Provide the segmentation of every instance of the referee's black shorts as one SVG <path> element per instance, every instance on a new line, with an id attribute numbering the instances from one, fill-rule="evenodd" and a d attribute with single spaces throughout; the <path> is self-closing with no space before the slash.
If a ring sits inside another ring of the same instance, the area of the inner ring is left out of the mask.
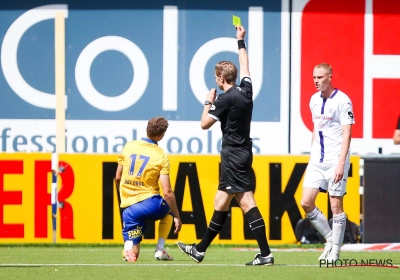
<path id="1" fill-rule="evenodd" d="M 224 145 L 221 150 L 221 173 L 220 182 L 218 190 L 223 191 L 229 193 L 238 193 L 243 192 L 252 191 L 250 181 L 250 172 L 252 164 L 253 158 L 252 149 L 251 145 L 243 146 L 234 146 Z"/>

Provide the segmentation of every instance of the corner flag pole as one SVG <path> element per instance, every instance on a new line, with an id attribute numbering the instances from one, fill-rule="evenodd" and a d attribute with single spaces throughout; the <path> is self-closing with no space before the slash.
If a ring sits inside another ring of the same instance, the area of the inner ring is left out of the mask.
<path id="1" fill-rule="evenodd" d="M 55 112 L 56 124 L 56 150 L 52 157 L 52 185 L 51 192 L 52 214 L 53 238 L 54 243 L 56 242 L 57 230 L 57 220 L 58 196 L 57 185 L 58 187 L 57 179 L 59 171 L 58 158 L 59 154 L 65 153 L 65 111 L 66 107 L 65 96 L 65 23 L 64 12 L 57 10 L 55 18 L 55 84 L 56 106 Z"/>

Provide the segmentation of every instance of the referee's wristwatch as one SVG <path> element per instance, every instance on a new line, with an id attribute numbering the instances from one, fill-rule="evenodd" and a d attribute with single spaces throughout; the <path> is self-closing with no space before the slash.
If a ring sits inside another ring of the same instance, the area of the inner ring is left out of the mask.
<path id="1" fill-rule="evenodd" d="M 204 105 L 209 105 L 213 103 L 208 100 L 207 99 L 204 103 Z"/>

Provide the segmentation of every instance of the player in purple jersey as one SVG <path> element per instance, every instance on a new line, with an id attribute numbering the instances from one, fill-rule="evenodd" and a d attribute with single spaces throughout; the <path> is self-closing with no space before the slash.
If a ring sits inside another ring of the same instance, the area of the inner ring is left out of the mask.
<path id="1" fill-rule="evenodd" d="M 310 108 L 314 125 L 310 158 L 305 174 L 301 204 L 308 218 L 312 224 L 325 238 L 326 242 L 324 251 L 319 258 L 320 260 L 335 261 L 339 258 L 340 247 L 343 241 L 347 217 L 343 209 L 343 197 L 346 192 L 346 186 L 350 164 L 349 160 L 352 125 L 355 123 L 354 119 L 352 102 L 347 95 L 332 85 L 332 67 L 326 63 L 322 63 L 314 66 L 313 77 L 315 86 L 318 91 L 310 99 Z M 333 217 L 333 224 L 331 229 L 326 218 L 315 204 L 316 198 L 320 191 L 324 192 L 328 191 Z"/>

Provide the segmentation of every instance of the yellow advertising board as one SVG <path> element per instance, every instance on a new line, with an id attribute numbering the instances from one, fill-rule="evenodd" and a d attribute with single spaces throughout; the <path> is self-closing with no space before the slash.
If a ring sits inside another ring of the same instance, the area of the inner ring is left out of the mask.
<path id="1" fill-rule="evenodd" d="M 123 243 L 121 232 L 122 226 L 119 204 L 119 196 L 114 183 L 117 155 L 75 154 L 61 154 L 59 158 L 59 173 L 57 177 L 59 205 L 56 218 L 57 224 L 56 243 Z M 51 205 L 51 154 L 39 153 L 16 153 L 12 154 L 0 154 L 0 243 L 53 243 Z M 270 244 L 291 244 L 296 242 L 294 231 L 296 222 L 305 215 L 300 205 L 303 176 L 308 162 L 308 156 L 265 156 L 255 155 L 253 162 L 253 178 L 252 182 L 258 207 L 263 215 Z M 176 236 L 171 233 L 167 243 L 173 243 L 177 241 L 196 242 L 202 237 L 212 216 L 214 197 L 218 187 L 220 157 L 215 155 L 170 155 L 171 169 L 171 182 L 176 194 L 177 202 L 183 223 L 182 231 Z M 226 225 L 220 234 L 214 241 L 215 244 L 256 244 L 236 202 L 232 202 Z M 359 223 L 360 211 L 359 180 L 359 156 L 352 156 L 346 195 L 344 199 L 345 211 L 351 221 Z M 142 243 L 157 243 L 157 223 L 149 221 L 144 231 L 145 237 Z M 328 195 L 321 193 L 316 201 L 318 206 L 328 217 Z"/>

